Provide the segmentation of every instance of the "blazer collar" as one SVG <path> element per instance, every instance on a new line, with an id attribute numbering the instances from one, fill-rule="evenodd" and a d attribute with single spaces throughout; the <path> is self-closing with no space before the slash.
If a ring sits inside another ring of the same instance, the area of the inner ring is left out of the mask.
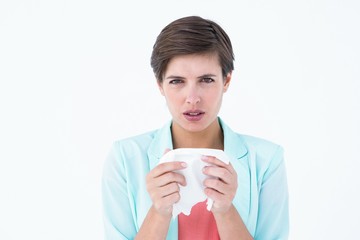
<path id="1" fill-rule="evenodd" d="M 150 163 L 150 169 L 154 168 L 158 163 L 164 152 L 166 148 L 173 149 L 171 130 L 172 121 L 170 121 L 161 128 L 156 131 L 153 139 L 149 147 L 148 152 L 148 156 Z M 230 129 L 219 116 L 218 120 L 223 131 L 224 137 L 224 152 L 227 153 L 232 160 L 239 159 L 245 156 L 248 151 L 246 146 L 241 136 Z"/>
<path id="2" fill-rule="evenodd" d="M 154 133 L 154 137 L 148 149 L 147 155 L 148 155 L 149 162 L 150 166 L 150 170 L 154 168 L 158 163 L 161 157 L 163 156 L 164 152 L 167 148 L 169 149 L 173 149 L 171 130 L 171 127 L 172 121 L 168 121 L 163 127 L 159 129 Z"/>
<path id="3" fill-rule="evenodd" d="M 224 152 L 229 155 L 230 158 L 231 156 L 231 159 L 239 159 L 243 157 L 247 154 L 248 150 L 244 141 L 241 135 L 235 132 L 219 117 L 218 117 L 220 125 L 222 128 L 224 136 Z"/>

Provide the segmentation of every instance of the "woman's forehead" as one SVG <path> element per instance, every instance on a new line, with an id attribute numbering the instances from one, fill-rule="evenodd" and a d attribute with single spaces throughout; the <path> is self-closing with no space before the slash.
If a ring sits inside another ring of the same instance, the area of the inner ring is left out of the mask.
<path id="1" fill-rule="evenodd" d="M 177 73 L 177 72 L 181 73 L 190 72 L 194 73 L 198 72 L 202 74 L 205 71 L 211 73 L 208 71 L 214 72 L 221 71 L 221 68 L 217 54 L 212 53 L 210 54 L 198 54 L 180 55 L 172 58 L 169 62 L 166 70 L 165 75 Z"/>

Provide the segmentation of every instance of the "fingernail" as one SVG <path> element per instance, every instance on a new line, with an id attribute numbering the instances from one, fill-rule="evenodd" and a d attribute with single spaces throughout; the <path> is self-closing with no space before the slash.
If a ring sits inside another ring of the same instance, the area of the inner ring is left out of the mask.
<path id="1" fill-rule="evenodd" d="M 183 162 L 181 164 L 182 167 L 187 167 L 187 163 Z"/>
<path id="2" fill-rule="evenodd" d="M 208 160 L 210 158 L 207 156 L 202 156 L 201 159 L 204 160 Z"/>

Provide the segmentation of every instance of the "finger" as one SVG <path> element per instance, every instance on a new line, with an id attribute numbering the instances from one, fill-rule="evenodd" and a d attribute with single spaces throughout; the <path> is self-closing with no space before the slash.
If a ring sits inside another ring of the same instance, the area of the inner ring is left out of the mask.
<path id="1" fill-rule="evenodd" d="M 228 164 L 220 160 L 213 156 L 203 156 L 202 155 L 201 160 L 211 165 L 215 165 L 221 167 L 228 168 L 230 164 L 230 163 Z"/>
<path id="2" fill-rule="evenodd" d="M 226 212 L 232 204 L 232 200 L 228 198 L 229 197 L 215 190 L 210 188 L 206 188 L 205 190 L 205 194 L 211 199 L 214 201 L 211 211 L 224 212 Z"/>
<path id="3" fill-rule="evenodd" d="M 177 183 L 183 186 L 187 185 L 186 184 L 186 180 L 184 176 L 182 174 L 174 172 L 168 172 L 156 178 L 156 185 L 157 187 L 161 187 L 169 184 L 170 183 Z"/>
<path id="4" fill-rule="evenodd" d="M 183 169 L 187 167 L 187 165 L 185 162 L 181 162 L 175 161 L 174 162 L 170 162 L 162 163 L 157 166 L 151 171 L 149 172 L 150 176 L 155 178 L 160 176 L 167 172 L 170 172 Z"/>
<path id="5" fill-rule="evenodd" d="M 156 192 L 153 197 L 156 198 L 163 198 L 175 193 L 178 193 L 180 189 L 178 184 L 173 182 L 174 183 L 170 183 L 164 186 L 159 188 Z"/>
<path id="6" fill-rule="evenodd" d="M 171 194 L 166 196 L 162 199 L 164 199 L 164 201 L 170 202 L 168 203 L 172 205 L 180 200 L 180 196 L 179 192 L 175 192 Z"/>
<path id="7" fill-rule="evenodd" d="M 202 156 L 201 160 L 211 165 L 213 165 L 221 167 L 228 169 L 230 173 L 237 173 L 230 162 L 228 164 L 220 160 L 215 157 L 211 156 Z"/>
<path id="8" fill-rule="evenodd" d="M 219 166 L 226 167 L 227 165 L 229 165 L 224 162 L 220 160 L 213 156 L 209 156 L 203 155 L 201 158 L 203 161 L 208 163 L 211 164 Z"/>
<path id="9" fill-rule="evenodd" d="M 155 209 L 159 210 L 158 211 L 167 213 L 171 214 L 173 206 L 173 204 L 179 201 L 180 199 L 180 194 L 177 192 L 174 193 L 169 195 L 168 195 L 162 198 L 160 198 L 153 202 Z"/>
<path id="10" fill-rule="evenodd" d="M 233 182 L 233 176 L 228 169 L 222 167 L 214 166 L 207 166 L 203 168 L 203 172 L 204 174 L 212 177 L 221 179 L 224 183 L 229 184 L 232 182 Z"/>
<path id="11" fill-rule="evenodd" d="M 204 191 L 206 195 L 210 198 L 215 201 L 223 201 L 225 195 L 222 193 L 217 191 L 217 190 L 210 188 L 205 188 Z"/>
<path id="12" fill-rule="evenodd" d="M 213 189 L 220 193 L 225 194 L 230 191 L 230 188 L 228 184 L 226 184 L 222 181 L 218 179 L 212 178 L 208 178 L 204 180 L 204 185 L 205 187 Z"/>
<path id="13" fill-rule="evenodd" d="M 158 177 L 154 178 L 148 175 L 146 178 L 146 184 L 148 192 L 152 192 L 157 191 L 156 189 L 160 188 L 167 185 L 171 183 L 175 183 L 179 184 L 183 186 L 186 186 L 186 181 L 185 177 L 181 174 L 173 172 L 169 172 L 167 173 L 162 175 Z"/>
<path id="14" fill-rule="evenodd" d="M 172 205 L 180 200 L 180 196 L 179 192 L 175 192 L 171 194 L 158 199 L 155 203 L 154 201 L 154 203 L 157 209 L 172 207 Z"/>
<path id="15" fill-rule="evenodd" d="M 171 183 L 162 187 L 161 190 L 161 191 L 163 195 L 163 197 L 165 197 L 175 193 L 179 193 L 180 189 L 179 185 L 178 184 L 173 182 L 174 183 Z"/>

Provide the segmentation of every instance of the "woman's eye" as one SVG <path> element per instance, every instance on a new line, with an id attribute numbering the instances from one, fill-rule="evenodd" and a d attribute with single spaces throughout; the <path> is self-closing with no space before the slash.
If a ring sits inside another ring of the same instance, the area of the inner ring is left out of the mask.
<path id="1" fill-rule="evenodd" d="M 178 79 L 174 79 L 174 80 L 169 81 L 169 84 L 174 84 L 174 85 L 182 83 L 183 81 Z"/>
<path id="2" fill-rule="evenodd" d="M 203 77 L 202 82 L 209 83 L 215 82 L 214 81 L 214 79 L 212 78 L 204 78 Z"/>

